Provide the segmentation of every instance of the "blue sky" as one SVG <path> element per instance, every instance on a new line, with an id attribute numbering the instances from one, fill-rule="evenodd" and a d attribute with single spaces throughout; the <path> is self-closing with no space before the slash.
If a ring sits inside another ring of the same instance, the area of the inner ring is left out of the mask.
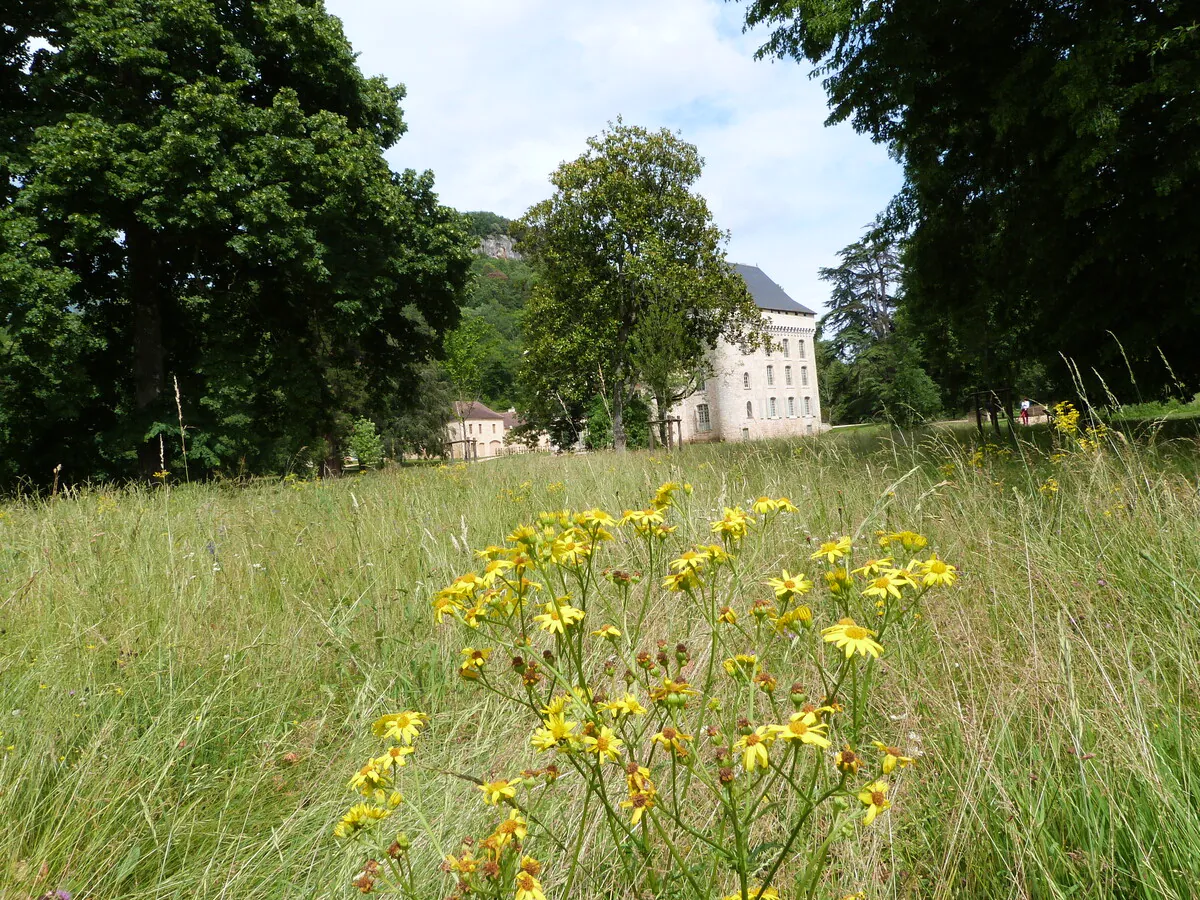
<path id="1" fill-rule="evenodd" d="M 825 94 L 804 65 L 753 61 L 763 35 L 741 33 L 742 5 L 718 0 L 478 0 L 326 0 L 329 11 L 341 18 L 366 74 L 381 74 L 408 87 L 403 109 L 410 130 L 388 156 L 394 168 L 433 169 L 442 201 L 462 210 L 485 209 L 513 218 L 550 193 L 549 175 L 559 163 L 582 154 L 587 140 L 620 114 L 628 124 L 671 128 L 698 147 L 707 164 L 699 185 L 719 226 L 732 233 L 728 248 L 730 260 L 759 266 L 799 302 L 820 309 L 829 293 L 816 269 L 835 262 L 837 250 L 856 239 L 901 185 L 900 168 L 883 150 L 845 125 L 827 128 Z"/>

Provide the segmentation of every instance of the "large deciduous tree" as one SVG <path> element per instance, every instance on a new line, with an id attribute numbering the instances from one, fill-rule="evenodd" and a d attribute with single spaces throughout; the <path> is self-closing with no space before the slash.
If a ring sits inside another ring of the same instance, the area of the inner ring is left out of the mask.
<path id="1" fill-rule="evenodd" d="M 1159 351 L 1194 389 L 1200 374 L 1200 115 L 1200 31 L 1195 3 L 1188 0 L 908 0 L 902 3 L 846 2 L 842 0 L 748 0 L 747 23 L 773 29 L 760 54 L 809 61 L 824 78 L 834 121 L 846 121 L 891 148 L 903 162 L 907 182 L 892 211 L 912 233 L 907 248 L 906 306 L 939 364 L 938 381 L 1002 382 L 1016 380 L 1022 359 L 1035 358 L 1065 374 L 1060 352 L 1109 374 L 1129 363 L 1143 387 L 1172 380 Z"/>
<path id="2" fill-rule="evenodd" d="M 114 476 L 157 468 L 160 435 L 178 447 L 177 378 L 193 466 L 260 469 L 303 445 L 324 442 L 336 458 L 338 434 L 355 415 L 385 419 L 401 405 L 414 367 L 439 347 L 441 331 L 454 324 L 470 258 L 459 218 L 437 202 L 430 173 L 391 173 L 382 155 L 405 131 L 399 106 L 404 90 L 363 76 L 337 19 L 327 14 L 321 0 L 269 0 L 253 3 L 206 0 L 61 0 L 25 7 L 45 11 L 24 29 L 48 43 L 17 67 L 6 65 L 0 92 L 16 92 L 22 102 L 8 116 L 0 166 L 15 186 L 0 210 L 0 474 L 29 474 L 62 462 L 72 477 Z"/>
<path id="3" fill-rule="evenodd" d="M 666 130 L 652 131 L 618 122 L 588 141 L 588 150 L 576 160 L 562 164 L 551 177 L 555 195 L 533 207 L 516 226 L 523 250 L 530 256 L 539 278 L 526 313 L 526 363 L 524 375 L 532 419 L 552 420 L 578 412 L 598 391 L 610 395 L 614 447 L 625 448 L 624 408 L 630 391 L 642 374 L 634 348 L 639 329 L 652 315 L 673 317 L 682 336 L 677 342 L 680 369 L 693 364 L 698 347 L 713 347 L 720 338 L 749 345 L 762 341 L 761 317 L 744 284 L 724 258 L 725 235 L 714 225 L 705 200 L 693 190 L 704 164 L 695 147 Z"/>

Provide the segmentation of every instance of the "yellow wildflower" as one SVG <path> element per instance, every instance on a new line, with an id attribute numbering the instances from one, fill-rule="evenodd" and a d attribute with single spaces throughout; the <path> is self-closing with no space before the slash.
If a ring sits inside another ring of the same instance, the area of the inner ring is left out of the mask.
<path id="1" fill-rule="evenodd" d="M 708 552 L 702 548 L 684 551 L 679 558 L 671 561 L 670 565 L 670 569 L 677 572 L 694 571 L 698 572 L 702 570 L 704 565 L 708 558 Z"/>
<path id="2" fill-rule="evenodd" d="M 671 481 L 663 484 L 659 487 L 652 502 L 653 507 L 661 510 L 671 506 L 673 503 L 673 495 L 675 491 L 679 490 L 681 486 L 678 482 Z"/>
<path id="3" fill-rule="evenodd" d="M 683 733 L 671 726 L 664 726 L 662 730 L 654 734 L 651 739 L 652 743 L 656 743 L 679 758 L 684 758 L 688 756 L 688 750 L 685 743 L 693 740 L 692 736 Z"/>
<path id="4" fill-rule="evenodd" d="M 546 603 L 543 608 L 544 612 L 533 617 L 533 621 L 539 624 L 542 629 L 551 633 L 565 634 L 565 630 L 584 618 L 584 612 L 566 603 L 569 597 L 564 596 L 555 601 Z"/>
<path id="5" fill-rule="evenodd" d="M 760 515 L 766 515 L 777 511 L 778 507 L 778 502 L 766 496 L 761 496 L 754 501 L 752 507 L 753 511 Z"/>
<path id="6" fill-rule="evenodd" d="M 760 886 L 752 886 L 748 888 L 748 894 L 749 900 L 780 900 L 780 895 L 775 887 L 768 887 L 764 889 Z M 741 895 L 739 891 L 738 893 L 726 895 L 722 900 L 741 900 Z"/>
<path id="7" fill-rule="evenodd" d="M 729 676 L 736 677 L 749 678 L 758 668 L 758 657 L 754 654 L 737 654 L 736 656 L 723 660 L 723 668 Z"/>
<path id="8" fill-rule="evenodd" d="M 376 766 L 376 762 L 373 758 L 353 776 L 348 783 L 349 788 L 365 796 L 371 796 L 375 791 L 389 787 L 392 782 L 387 770 L 382 769 Z"/>
<path id="9" fill-rule="evenodd" d="M 650 699 L 656 703 L 660 703 L 669 708 L 681 709 L 685 707 L 687 696 L 697 694 L 696 690 L 692 689 L 689 683 L 685 681 L 676 682 L 666 677 L 660 686 L 651 690 Z"/>
<path id="10" fill-rule="evenodd" d="M 771 578 L 765 583 L 774 590 L 777 600 L 786 600 L 797 595 L 803 595 L 812 589 L 813 583 L 801 573 L 792 575 L 784 568 L 779 578 Z"/>
<path id="11" fill-rule="evenodd" d="M 514 900 L 546 900 L 541 884 L 537 878 L 529 872 L 523 870 L 517 873 L 515 880 L 516 891 Z"/>
<path id="12" fill-rule="evenodd" d="M 739 541 L 747 534 L 750 526 L 754 524 L 754 519 L 739 508 L 724 507 L 722 519 L 712 523 L 711 528 L 712 532 L 719 534 L 726 540 Z"/>
<path id="13" fill-rule="evenodd" d="M 727 624 L 731 625 L 736 623 L 737 619 L 737 614 L 731 607 L 725 606 L 719 610 L 718 622 L 722 624 Z"/>
<path id="14" fill-rule="evenodd" d="M 542 727 L 535 730 L 531 738 L 531 744 L 540 751 L 544 751 L 565 745 L 569 747 L 577 740 L 574 730 L 577 725 L 575 721 L 567 721 L 563 713 L 556 713 L 548 716 Z"/>
<path id="15" fill-rule="evenodd" d="M 924 548 L 928 542 L 927 538 L 920 534 L 908 530 L 897 532 L 880 534 L 879 545 L 886 548 L 895 543 L 899 543 L 906 551 L 913 553 Z"/>
<path id="16" fill-rule="evenodd" d="M 621 635 L 620 630 L 609 624 L 605 624 L 601 628 L 591 632 L 592 635 L 606 639 L 613 640 Z"/>
<path id="17" fill-rule="evenodd" d="M 604 703 L 601 708 L 610 713 L 616 718 L 628 715 L 644 715 L 648 711 L 634 695 L 628 693 L 622 698 Z"/>
<path id="18" fill-rule="evenodd" d="M 900 586 L 905 583 L 903 579 L 897 577 L 889 572 L 885 572 L 872 580 L 869 586 L 862 591 L 863 596 L 884 599 L 890 596 L 897 599 L 901 598 Z"/>
<path id="19" fill-rule="evenodd" d="M 836 625 L 822 629 L 821 633 L 825 642 L 833 643 L 839 649 L 844 649 L 847 660 L 856 652 L 865 657 L 869 655 L 876 658 L 880 656 L 884 648 L 872 639 L 877 633 L 856 624 L 853 619 L 847 618 L 842 620 Z"/>
<path id="20" fill-rule="evenodd" d="M 845 774 L 850 775 L 856 774 L 860 767 L 862 760 L 849 746 L 846 746 L 835 755 L 835 765 L 837 769 Z"/>
<path id="21" fill-rule="evenodd" d="M 483 667 L 486 663 L 492 652 L 491 648 L 484 648 L 478 649 L 470 647 L 464 647 L 460 652 L 465 659 L 463 665 L 478 669 Z"/>
<path id="22" fill-rule="evenodd" d="M 511 840 L 523 841 L 527 835 L 527 824 L 517 809 L 512 809 L 508 819 L 500 823 L 491 837 L 498 850 L 503 850 Z"/>
<path id="23" fill-rule="evenodd" d="M 929 560 L 924 561 L 920 566 L 923 573 L 922 578 L 922 583 L 927 586 L 952 585 L 957 578 L 956 567 L 945 562 L 938 558 L 935 552 Z"/>
<path id="24" fill-rule="evenodd" d="M 577 539 L 572 532 L 566 532 L 554 541 L 551 546 L 551 559 L 560 565 L 575 566 L 581 565 L 590 555 L 592 548 L 590 543 Z"/>
<path id="25" fill-rule="evenodd" d="M 777 738 L 786 741 L 795 741 L 823 748 L 829 748 L 830 742 L 826 736 L 828 725 L 820 722 L 815 712 L 797 712 L 791 716 L 787 724 L 769 726 Z"/>
<path id="26" fill-rule="evenodd" d="M 752 772 L 757 768 L 768 769 L 769 765 L 768 747 L 774 740 L 775 736 L 769 726 L 758 726 L 755 730 L 741 737 L 734 745 L 735 751 L 741 752 L 743 765 L 747 772 Z"/>
<path id="27" fill-rule="evenodd" d="M 583 740 L 585 752 L 594 753 L 601 762 L 607 760 L 616 761 L 619 757 L 619 750 L 624 744 L 608 726 L 601 726 L 598 734 L 584 736 Z"/>
<path id="28" fill-rule="evenodd" d="M 779 512 L 794 513 L 798 512 L 797 506 L 793 505 L 789 498 L 785 497 L 776 498 L 776 505 Z"/>
<path id="29" fill-rule="evenodd" d="M 382 755 L 373 759 L 372 763 L 378 769 L 385 772 L 390 772 L 394 769 L 407 765 L 407 757 L 415 752 L 412 747 L 404 746 L 392 746 Z"/>
<path id="30" fill-rule="evenodd" d="M 852 570 L 852 574 L 861 575 L 868 578 L 874 576 L 893 563 L 893 556 L 876 559 L 870 559 L 865 562 L 863 566 Z"/>
<path id="31" fill-rule="evenodd" d="M 847 555 L 852 547 L 852 540 L 847 536 L 835 540 L 821 543 L 818 550 L 809 557 L 814 560 L 825 559 L 830 565 Z"/>
<path id="32" fill-rule="evenodd" d="M 378 719 L 373 723 L 372 730 L 376 736 L 385 739 L 389 739 L 411 745 L 419 734 L 419 730 L 429 717 L 424 713 L 412 711 L 405 711 L 398 713 L 386 715 Z"/>
<path id="33" fill-rule="evenodd" d="M 353 805 L 336 825 L 334 831 L 335 836 L 342 839 L 347 839 L 353 837 L 362 831 L 370 829 L 379 821 L 391 815 L 389 810 L 363 803 Z"/>
<path id="34" fill-rule="evenodd" d="M 861 803 L 868 808 L 863 821 L 865 825 L 870 825 L 879 813 L 890 808 L 891 802 L 886 797 L 888 787 L 885 782 L 877 781 L 863 788 L 857 795 Z"/>
<path id="35" fill-rule="evenodd" d="M 690 590 L 699 585 L 700 581 L 696 569 L 684 569 L 684 570 L 665 576 L 663 580 L 663 587 L 668 590 L 674 592 L 680 592 Z"/>
<path id="36" fill-rule="evenodd" d="M 636 826 L 640 821 L 644 813 L 655 805 L 655 795 L 651 792 L 634 791 L 630 793 L 629 798 L 619 804 L 622 808 L 631 809 L 631 825 Z"/>
<path id="37" fill-rule="evenodd" d="M 904 756 L 898 748 L 888 746 L 878 741 L 874 741 L 873 744 L 884 756 L 882 770 L 884 774 L 890 774 L 897 766 L 902 767 L 906 767 L 915 764 L 915 760 L 910 757 Z"/>
<path id="38" fill-rule="evenodd" d="M 486 782 L 478 787 L 484 793 L 484 802 L 490 805 L 497 805 L 502 801 L 515 799 L 516 787 L 523 782 L 520 778 L 508 780 L 499 780 L 492 782 Z"/>

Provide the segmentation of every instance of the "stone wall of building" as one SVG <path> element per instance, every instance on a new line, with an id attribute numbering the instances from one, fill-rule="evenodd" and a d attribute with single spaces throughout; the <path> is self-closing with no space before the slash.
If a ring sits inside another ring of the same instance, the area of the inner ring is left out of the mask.
<path id="1" fill-rule="evenodd" d="M 815 434 L 823 430 L 817 380 L 814 343 L 816 322 L 813 314 L 764 310 L 773 347 L 744 354 L 737 348 L 723 341 L 709 356 L 714 373 L 702 390 L 678 404 L 671 413 L 682 418 L 682 433 L 684 442 L 737 441 Z"/>

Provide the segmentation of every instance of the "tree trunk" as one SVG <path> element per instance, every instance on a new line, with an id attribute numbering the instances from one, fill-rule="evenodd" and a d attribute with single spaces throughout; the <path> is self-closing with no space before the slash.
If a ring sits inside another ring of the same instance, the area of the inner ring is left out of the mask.
<path id="1" fill-rule="evenodd" d="M 322 465 L 322 473 L 324 477 L 338 477 L 342 472 L 342 459 L 340 445 L 336 435 L 332 432 L 327 432 L 324 436 L 327 456 Z"/>
<path id="2" fill-rule="evenodd" d="M 621 451 L 626 451 L 626 438 L 624 422 L 624 385 L 619 378 L 614 385 L 614 391 L 612 413 L 612 428 L 614 449 Z"/>
<path id="3" fill-rule="evenodd" d="M 660 441 L 663 447 L 668 450 L 672 449 L 672 441 L 667 420 L 668 410 L 666 395 L 660 392 L 655 392 L 655 401 Z"/>
<path id="4" fill-rule="evenodd" d="M 161 265 L 151 232 L 140 224 L 127 231 L 128 262 L 132 287 L 133 313 L 132 333 L 135 401 L 141 423 L 145 426 L 153 419 L 165 389 L 165 354 L 163 335 Z M 138 448 L 139 469 L 144 476 L 150 477 L 162 464 L 159 441 L 143 441 Z"/>

